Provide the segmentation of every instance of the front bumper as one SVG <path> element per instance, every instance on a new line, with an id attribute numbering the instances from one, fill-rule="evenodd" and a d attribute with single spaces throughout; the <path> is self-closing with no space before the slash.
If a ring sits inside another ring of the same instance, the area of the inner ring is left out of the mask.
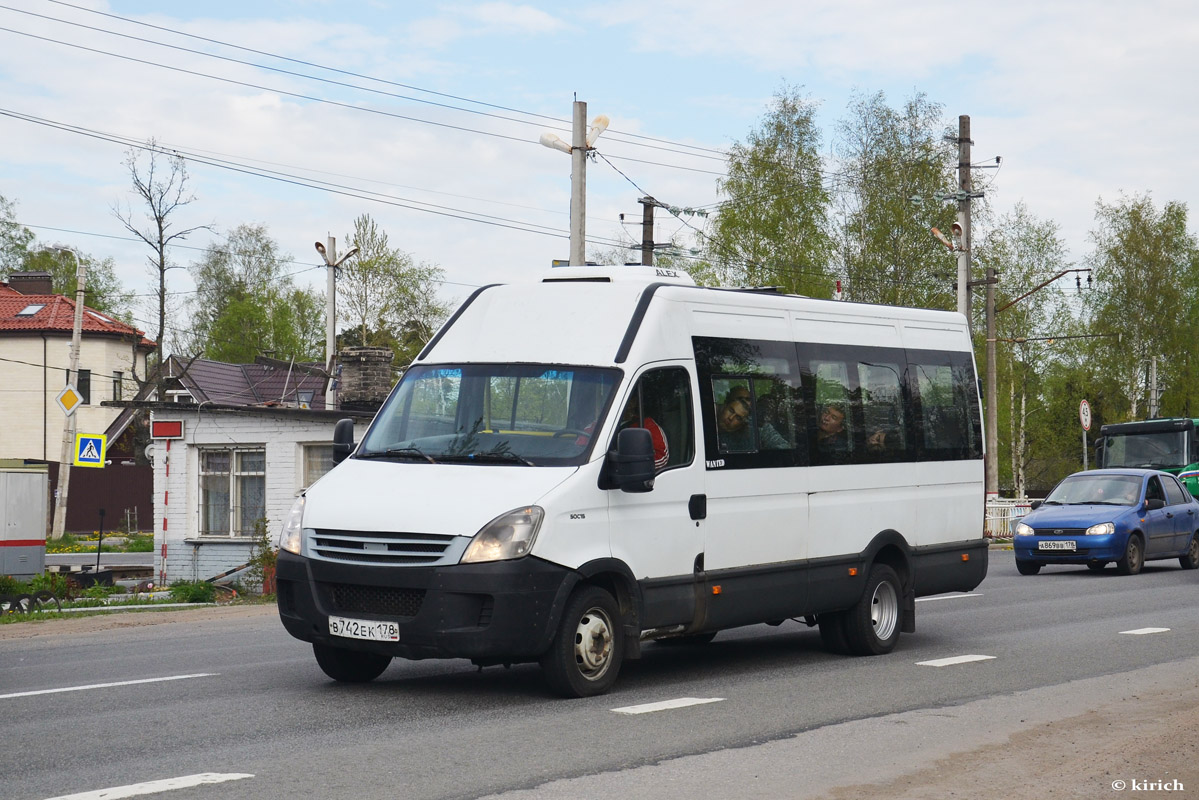
<path id="1" fill-rule="evenodd" d="M 1013 547 L 1016 559 L 1022 561 L 1032 561 L 1045 564 L 1085 563 L 1095 561 L 1116 561 L 1124 557 L 1128 543 L 1128 533 L 1117 533 L 1108 535 L 1088 536 L 1018 536 L 1013 538 Z M 1045 550 L 1039 549 L 1041 542 L 1073 541 L 1076 545 L 1076 550 Z"/>
<path id="2" fill-rule="evenodd" d="M 534 660 L 548 648 L 567 597 L 579 578 L 576 572 L 529 556 L 511 561 L 435 567 L 378 567 L 332 563 L 279 551 L 276 571 L 278 604 L 281 621 L 290 634 L 304 641 L 407 658 L 469 658 L 484 664 Z M 330 635 L 327 618 L 332 615 L 356 619 L 393 621 L 399 625 L 399 642 L 374 642 Z"/>

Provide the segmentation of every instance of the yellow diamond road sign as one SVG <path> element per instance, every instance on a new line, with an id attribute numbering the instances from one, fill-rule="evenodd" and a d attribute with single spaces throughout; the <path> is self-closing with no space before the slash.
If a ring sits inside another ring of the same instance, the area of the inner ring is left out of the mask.
<path id="1" fill-rule="evenodd" d="M 70 416 L 82 402 L 83 398 L 72 384 L 68 384 L 56 397 L 55 399 L 66 415 Z"/>
<path id="2" fill-rule="evenodd" d="M 75 442 L 73 466 L 102 468 L 105 466 L 106 446 L 106 436 L 102 434 L 77 433 Z"/>

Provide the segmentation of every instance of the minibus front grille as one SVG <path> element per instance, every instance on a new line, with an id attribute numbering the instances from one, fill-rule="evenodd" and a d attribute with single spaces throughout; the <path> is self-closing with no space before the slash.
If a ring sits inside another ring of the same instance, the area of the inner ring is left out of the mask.
<path id="1" fill-rule="evenodd" d="M 383 566 L 418 566 L 456 563 L 465 545 L 466 538 L 439 534 L 318 529 L 313 532 L 309 545 L 309 556 L 323 560 Z"/>
<path id="2" fill-rule="evenodd" d="M 360 613 L 377 615 L 387 617 L 415 617 L 420 611 L 425 595 L 425 589 L 383 587 L 348 584 L 324 584 L 329 602 L 333 610 L 342 613 Z"/>

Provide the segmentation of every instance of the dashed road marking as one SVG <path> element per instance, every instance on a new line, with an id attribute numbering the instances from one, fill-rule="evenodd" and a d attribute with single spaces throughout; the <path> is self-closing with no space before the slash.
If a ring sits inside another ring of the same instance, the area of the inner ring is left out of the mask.
<path id="1" fill-rule="evenodd" d="M 687 697 L 658 702 L 611 709 L 615 713 L 632 715 L 649 713 L 723 701 L 725 698 L 694 698 Z"/>
<path id="2" fill-rule="evenodd" d="M 87 685 L 38 690 L 4 694 L 0 694 L 0 699 L 5 699 L 68 692 L 82 691 L 86 690 L 161 682 L 213 676 L 217 673 L 199 673 L 194 674 L 171 676 Z"/>
<path id="3" fill-rule="evenodd" d="M 1118 632 L 1121 634 L 1126 635 L 1142 635 L 1167 632 L 1171 630 L 1168 628 L 1148 627 L 1144 628 Z"/>
<path id="4" fill-rule="evenodd" d="M 917 665 L 937 667 L 942 667 L 974 662 L 996 659 L 995 656 L 973 654 L 918 662 Z"/>
<path id="5" fill-rule="evenodd" d="M 49 800 L 114 800 L 178 789 L 190 788 L 201 785 L 221 783 L 255 777 L 253 774 L 235 773 L 202 773 L 198 774 L 103 789 L 49 798 Z"/>
<path id="6" fill-rule="evenodd" d="M 924 602 L 941 600 L 977 597 L 983 596 L 983 593 L 977 593 L 972 592 L 968 593 L 959 593 L 938 595 L 920 598 L 916 598 L 916 602 Z"/>

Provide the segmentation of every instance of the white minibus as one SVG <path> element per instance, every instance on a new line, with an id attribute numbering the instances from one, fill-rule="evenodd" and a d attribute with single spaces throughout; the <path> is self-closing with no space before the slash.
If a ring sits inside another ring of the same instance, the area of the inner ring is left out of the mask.
<path id="1" fill-rule="evenodd" d="M 485 286 L 469 297 L 414 360 L 356 445 L 350 420 L 339 422 L 334 438 L 336 466 L 298 498 L 282 530 L 276 573 L 279 614 L 289 633 L 312 644 L 319 667 L 339 682 L 373 681 L 394 658 L 467 658 L 480 665 L 539 662 L 553 691 L 566 696 L 593 696 L 611 688 L 625 659 L 640 658 L 645 641 L 704 643 L 726 628 L 796 619 L 818 627 L 824 647 L 839 654 L 872 655 L 892 651 L 901 632 L 914 632 L 915 597 L 974 589 L 985 577 L 983 458 L 978 388 L 967 321 L 958 313 L 819 300 L 768 291 L 703 288 L 682 273 L 650 267 L 560 267 L 534 283 Z"/>

